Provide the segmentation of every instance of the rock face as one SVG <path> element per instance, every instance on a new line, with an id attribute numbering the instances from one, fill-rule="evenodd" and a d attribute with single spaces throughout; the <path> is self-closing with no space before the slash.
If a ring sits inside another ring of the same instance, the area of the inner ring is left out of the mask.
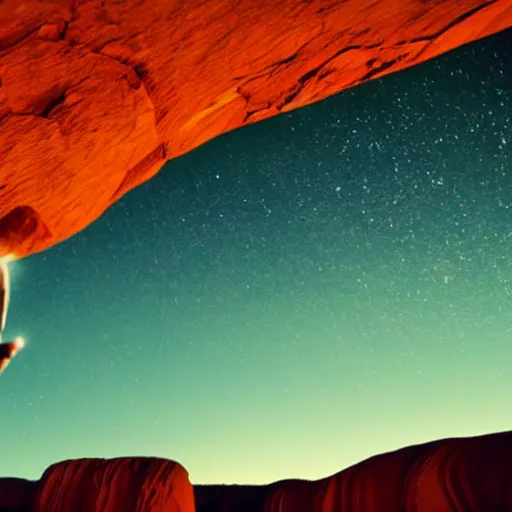
<path id="1" fill-rule="evenodd" d="M 512 26 L 511 0 L 348 0 L 342 1 L 250 0 L 165 0 L 3 0 L 0 4 L 0 256 L 22 257 L 49 247 L 86 227 L 127 191 L 152 177 L 168 159 L 181 155 L 223 132 L 311 103 L 345 89 L 429 59 L 455 47 Z"/>
<path id="2" fill-rule="evenodd" d="M 188 512 L 194 512 L 194 501 L 193 490 L 188 478 L 188 474 L 182 466 L 169 460 L 154 458 L 135 457 L 131 458 L 101 459 L 85 459 L 64 461 L 51 466 L 45 471 L 40 481 L 34 482 L 10 478 L 0 479 L 0 512 Z"/>
<path id="3" fill-rule="evenodd" d="M 27 480 L 19 478 L 0 478 L 0 512 L 22 512 L 29 511 L 34 498 L 37 487 L 37 482 Z"/>
<path id="4" fill-rule="evenodd" d="M 84 459 L 61 462 L 49 467 L 42 476 L 35 501 L 33 512 L 72 512 L 81 510 L 91 512 L 194 512 L 194 500 L 192 487 L 188 480 L 188 474 L 182 466 L 169 460 L 152 458 L 118 458 L 116 459 Z"/>
<path id="5" fill-rule="evenodd" d="M 472 438 L 448 439 L 410 447 L 374 457 L 334 475 L 318 481 L 292 480 L 278 482 L 265 486 L 195 486 L 196 512 L 445 512 L 512 512 L 512 431 Z"/>
<path id="6" fill-rule="evenodd" d="M 334 475 L 317 481 L 287 480 L 260 486 L 228 485 L 197 485 L 192 489 L 186 470 L 178 463 L 163 459 L 140 457 L 109 459 L 83 459 L 60 462 L 49 467 L 38 482 L 14 478 L 0 478 L 0 512 L 195 512 L 310 512 L 512 512 L 512 431 L 475 437 L 446 439 L 409 447 L 370 458 Z"/>

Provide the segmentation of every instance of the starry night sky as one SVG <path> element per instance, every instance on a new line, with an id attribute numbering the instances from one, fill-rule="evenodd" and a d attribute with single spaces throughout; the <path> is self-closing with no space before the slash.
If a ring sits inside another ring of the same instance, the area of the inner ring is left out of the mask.
<path id="1" fill-rule="evenodd" d="M 1 447 L 0 475 L 37 478 L 47 465 L 61 459 L 88 456 L 155 455 L 176 459 L 186 466 L 194 483 L 262 483 L 287 477 L 315 478 L 328 475 L 371 455 L 409 444 L 447 436 L 470 435 L 512 428 L 512 88 L 512 34 L 510 30 L 411 69 L 359 87 L 309 107 L 225 135 L 168 164 L 155 179 L 128 194 L 88 229 L 49 251 L 12 264 L 12 298 L 5 338 L 23 334 L 29 343 L 0 378 L 0 432 L 10 440 Z"/>

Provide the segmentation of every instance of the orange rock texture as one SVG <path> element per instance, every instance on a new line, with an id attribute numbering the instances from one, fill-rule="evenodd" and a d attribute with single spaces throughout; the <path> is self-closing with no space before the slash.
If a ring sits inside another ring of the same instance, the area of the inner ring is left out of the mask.
<path id="1" fill-rule="evenodd" d="M 177 463 L 162 458 L 131 458 L 103 459 L 83 459 L 66 461 L 50 466 L 44 473 L 38 484 L 37 492 L 30 512 L 74 512 L 78 511 L 101 512 L 194 512 L 193 490 L 188 478 L 188 473 Z"/>
<path id="2" fill-rule="evenodd" d="M 410 447 L 374 457 L 334 475 L 318 481 L 292 480 L 278 482 L 265 486 L 195 486 L 196 512 L 445 512 L 512 512 L 512 471 L 509 464 L 512 459 L 512 431 L 472 438 L 448 439 Z"/>
<path id="3" fill-rule="evenodd" d="M 0 256 L 19 258 L 52 246 L 83 229 L 130 189 L 151 178 L 167 160 L 189 151 L 221 133 L 312 103 L 342 90 L 426 60 L 468 42 L 512 26 L 512 3 L 508 0 L 309 0 L 236 0 L 4 0 L 0 2 Z"/>
<path id="4" fill-rule="evenodd" d="M 50 466 L 44 473 L 40 480 L 35 482 L 17 478 L 0 478 L 0 512 L 75 512 L 79 511 L 96 512 L 194 512 L 194 495 L 186 470 L 176 462 L 164 459 L 144 457 L 109 459 L 84 459 L 64 461 Z"/>

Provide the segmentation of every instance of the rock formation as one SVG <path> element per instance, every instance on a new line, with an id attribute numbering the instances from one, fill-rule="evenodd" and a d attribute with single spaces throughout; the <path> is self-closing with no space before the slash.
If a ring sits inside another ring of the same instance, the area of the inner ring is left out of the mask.
<path id="1" fill-rule="evenodd" d="M 30 511 L 34 498 L 37 487 L 37 482 L 27 480 L 19 478 L 0 478 L 0 512 L 21 512 Z"/>
<path id="2" fill-rule="evenodd" d="M 371 458 L 332 476 L 317 481 L 293 480 L 278 482 L 265 486 L 195 486 L 196 512 L 445 512 L 512 512 L 512 431 L 479 437 L 447 439 L 410 447 Z"/>
<path id="3" fill-rule="evenodd" d="M 49 466 L 39 481 L 33 482 L 16 478 L 0 478 L 0 512 L 175 512 L 194 512 L 203 512 L 512 512 L 512 431 L 475 437 L 446 439 L 409 447 L 373 457 L 329 477 L 317 481 L 286 480 L 266 485 L 197 485 L 192 489 L 186 470 L 180 464 L 164 459 L 140 457 L 109 459 L 83 459 L 66 461 Z"/>
<path id="4" fill-rule="evenodd" d="M 169 460 L 153 458 L 137 457 L 135 458 L 100 459 L 83 459 L 66 461 L 50 466 L 44 473 L 40 481 L 31 512 L 72 512 L 80 510 L 94 512 L 194 512 L 194 500 L 192 487 L 188 479 L 188 474 L 182 466 Z"/>
<path id="5" fill-rule="evenodd" d="M 79 511 L 100 512 L 194 512 L 194 500 L 192 487 L 188 479 L 188 474 L 182 466 L 169 460 L 145 457 L 132 457 L 111 459 L 83 459 L 60 462 L 49 467 L 37 483 L 15 478 L 0 478 L 0 512 L 75 512 Z"/>
<path id="6" fill-rule="evenodd" d="M 182 154 L 224 132 L 311 103 L 348 88 L 426 60 L 468 42 L 512 26 L 511 0 L 347 0 L 343 1 L 251 0 L 165 0 L 4 0 L 0 2 L 0 256 L 22 257 L 49 247 L 83 229 L 130 189 L 151 178 L 167 160 Z"/>

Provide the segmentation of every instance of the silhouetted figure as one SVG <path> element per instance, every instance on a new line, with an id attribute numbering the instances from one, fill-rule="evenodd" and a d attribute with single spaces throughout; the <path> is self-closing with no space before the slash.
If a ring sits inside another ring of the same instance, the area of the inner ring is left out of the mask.
<path id="1" fill-rule="evenodd" d="M 17 337 L 12 341 L 0 343 L 0 375 L 7 366 L 12 358 L 25 346 L 25 342 L 23 338 Z"/>
<path id="2" fill-rule="evenodd" d="M 7 262 L 0 260 L 0 342 L 1 340 L 1 336 L 5 327 L 9 302 L 10 287 L 9 270 L 8 272 Z"/>
<path id="3" fill-rule="evenodd" d="M 6 261 L 0 261 L 0 374 L 4 370 L 14 356 L 25 346 L 24 338 L 18 337 L 11 341 L 1 343 L 3 331 L 5 327 L 9 302 L 10 283 L 8 267 Z"/>

